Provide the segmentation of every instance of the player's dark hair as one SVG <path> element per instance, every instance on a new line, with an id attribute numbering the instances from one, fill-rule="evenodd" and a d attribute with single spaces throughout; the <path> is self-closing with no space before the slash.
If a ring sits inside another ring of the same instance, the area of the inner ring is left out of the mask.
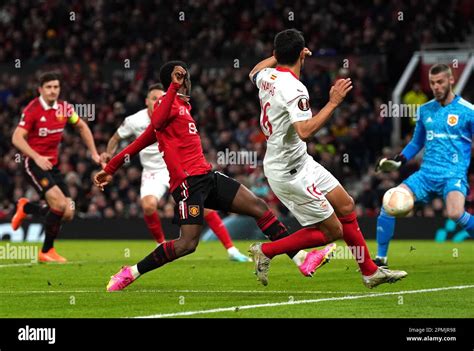
<path id="1" fill-rule="evenodd" d="M 448 73 L 448 75 L 452 75 L 451 69 L 448 65 L 444 64 L 435 64 L 430 68 L 429 73 L 431 75 L 435 75 L 441 73 Z"/>
<path id="2" fill-rule="evenodd" d="M 148 87 L 147 93 L 148 95 L 151 91 L 156 90 L 160 90 L 164 91 L 164 88 L 162 83 L 156 83 L 154 84 L 153 84 Z"/>
<path id="3" fill-rule="evenodd" d="M 176 61 L 169 61 L 162 65 L 160 69 L 160 80 L 166 91 L 172 82 L 171 77 L 171 73 L 172 73 L 175 66 L 179 66 L 183 67 L 187 72 L 188 69 L 186 63 L 182 61 L 174 60 Z"/>
<path id="4" fill-rule="evenodd" d="M 298 59 L 301 52 L 305 46 L 305 40 L 303 36 L 302 32 L 295 29 L 287 29 L 276 34 L 274 41 L 274 45 L 275 55 L 276 59 L 279 64 L 291 65 L 295 63 Z"/>
<path id="5" fill-rule="evenodd" d="M 39 78 L 39 86 L 41 87 L 46 83 L 50 81 L 56 80 L 61 81 L 61 75 L 57 72 L 45 72 L 41 74 Z"/>

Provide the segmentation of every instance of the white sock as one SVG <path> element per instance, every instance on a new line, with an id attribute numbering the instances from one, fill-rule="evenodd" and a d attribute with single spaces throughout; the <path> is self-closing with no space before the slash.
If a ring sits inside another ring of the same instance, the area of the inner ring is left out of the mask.
<path id="1" fill-rule="evenodd" d="M 133 279 L 137 279 L 140 275 L 140 273 L 139 273 L 137 265 L 134 265 L 130 267 L 132 275 L 135 278 Z"/>
<path id="2" fill-rule="evenodd" d="M 233 256 L 239 253 L 239 250 L 235 247 L 233 246 L 229 248 L 228 247 L 227 251 L 230 256 Z"/>
<path id="3" fill-rule="evenodd" d="M 303 250 L 300 250 L 292 259 L 294 263 L 298 266 L 299 266 L 304 262 L 306 258 L 307 252 Z"/>

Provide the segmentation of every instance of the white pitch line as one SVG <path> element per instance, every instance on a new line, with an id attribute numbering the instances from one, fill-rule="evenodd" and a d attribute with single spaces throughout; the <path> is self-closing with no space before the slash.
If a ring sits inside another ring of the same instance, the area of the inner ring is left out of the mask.
<path id="1" fill-rule="evenodd" d="M 0 268 L 16 267 L 25 266 L 29 266 L 38 265 L 41 263 L 37 262 L 28 262 L 30 263 L 26 263 L 8 264 L 0 264 Z M 75 264 L 84 263 L 88 261 L 69 261 L 71 262 L 60 263 L 54 262 L 44 263 L 47 265 L 52 265 L 50 264 L 56 265 Z"/>
<path id="2" fill-rule="evenodd" d="M 188 316 L 202 314 L 207 314 L 223 312 L 233 312 L 237 310 L 243 310 L 260 308 L 281 306 L 290 305 L 308 304 L 331 301 L 353 300 L 358 299 L 397 295 L 424 293 L 452 290 L 456 290 L 474 288 L 474 285 L 464 285 L 462 286 L 456 286 L 436 288 L 404 291 L 380 293 L 369 294 L 338 297 L 322 298 L 318 299 L 300 300 L 289 301 L 274 303 L 259 304 L 239 306 L 192 311 L 173 313 L 161 314 L 133 317 L 131 318 L 160 318 L 184 316 Z"/>

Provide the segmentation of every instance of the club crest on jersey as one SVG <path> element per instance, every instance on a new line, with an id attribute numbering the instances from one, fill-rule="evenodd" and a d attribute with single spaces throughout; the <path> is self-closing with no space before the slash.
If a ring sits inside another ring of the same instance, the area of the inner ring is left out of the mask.
<path id="1" fill-rule="evenodd" d="M 448 116 L 447 122 L 449 126 L 453 126 L 457 125 L 459 118 L 459 116 L 458 115 L 450 114 Z"/>
<path id="2" fill-rule="evenodd" d="M 61 114 L 57 114 L 56 117 L 57 120 L 61 122 L 63 122 L 67 117 Z"/>
<path id="3" fill-rule="evenodd" d="M 46 178 L 42 178 L 40 181 L 40 182 L 42 186 L 43 187 L 47 187 L 49 184 L 49 180 Z"/>
<path id="4" fill-rule="evenodd" d="M 305 97 L 303 97 L 299 99 L 298 104 L 298 108 L 303 111 L 307 111 L 311 108 L 309 106 L 309 102 L 307 98 Z"/>
<path id="5" fill-rule="evenodd" d="M 200 212 L 200 210 L 199 206 L 195 205 L 193 205 L 188 207 L 189 215 L 193 217 L 195 217 L 199 216 Z"/>

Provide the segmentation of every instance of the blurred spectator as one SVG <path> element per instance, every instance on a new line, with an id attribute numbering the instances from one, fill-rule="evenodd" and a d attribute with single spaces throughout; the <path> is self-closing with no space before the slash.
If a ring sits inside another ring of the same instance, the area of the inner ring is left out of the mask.
<path id="1" fill-rule="evenodd" d="M 288 213 L 268 187 L 261 166 L 265 151 L 265 137 L 259 127 L 260 108 L 256 89 L 246 77 L 253 64 L 272 53 L 273 35 L 285 28 L 294 27 L 304 31 L 307 44 L 315 58 L 308 59 L 301 78 L 310 93 L 312 110 L 314 114 L 326 103 L 331 85 L 338 77 L 352 77 L 354 89 L 326 127 L 308 143 L 308 152 L 335 175 L 351 192 L 366 216 L 377 212 L 383 192 L 417 169 L 417 160 L 410 162 L 404 170 L 387 175 L 373 175 L 373 164 L 390 142 L 391 120 L 380 116 L 380 105 L 389 99 L 391 90 L 414 50 L 418 50 L 420 43 L 457 40 L 462 42 L 472 30 L 469 20 L 473 5 L 467 2 L 413 1 L 345 1 L 340 3 L 328 0 L 291 3 L 291 9 L 296 15 L 293 22 L 281 14 L 289 11 L 285 4 L 276 0 L 248 1 L 215 0 L 205 5 L 195 1 L 185 3 L 154 1 L 99 1 L 41 2 L 41 6 L 31 6 L 30 2 L 6 0 L 0 9 L 0 64 L 10 64 L 21 57 L 22 69 L 1 70 L 0 76 L 0 217 L 13 208 L 13 204 L 21 195 L 37 201 L 39 197 L 24 179 L 20 166 L 21 158 L 11 144 L 10 137 L 26 104 L 36 96 L 38 70 L 58 69 L 63 76 L 61 97 L 70 103 L 93 105 L 95 113 L 87 118 L 99 151 L 104 151 L 108 141 L 125 117 L 144 107 L 143 100 L 147 86 L 158 81 L 158 68 L 164 61 L 179 58 L 188 62 L 193 83 L 192 98 L 193 111 L 208 160 L 216 168 L 236 178 L 266 200 L 275 211 L 282 214 Z M 60 170 L 64 174 L 79 216 L 92 218 L 141 217 L 139 202 L 140 172 L 139 159 L 135 158 L 117 173 L 112 184 L 103 193 L 91 183 L 92 177 L 99 168 L 92 163 L 78 134 L 66 129 L 60 153 Z M 256 151 L 258 166 L 217 164 L 217 151 Z M 174 206 L 170 197 L 166 197 L 160 203 L 160 215 L 172 218 Z M 415 85 L 405 97 L 408 104 L 426 99 Z M 186 21 L 180 21 L 177 14 L 182 10 Z M 404 21 L 398 21 L 397 13 L 404 12 Z M 388 156 L 397 150 L 385 149 Z"/>

